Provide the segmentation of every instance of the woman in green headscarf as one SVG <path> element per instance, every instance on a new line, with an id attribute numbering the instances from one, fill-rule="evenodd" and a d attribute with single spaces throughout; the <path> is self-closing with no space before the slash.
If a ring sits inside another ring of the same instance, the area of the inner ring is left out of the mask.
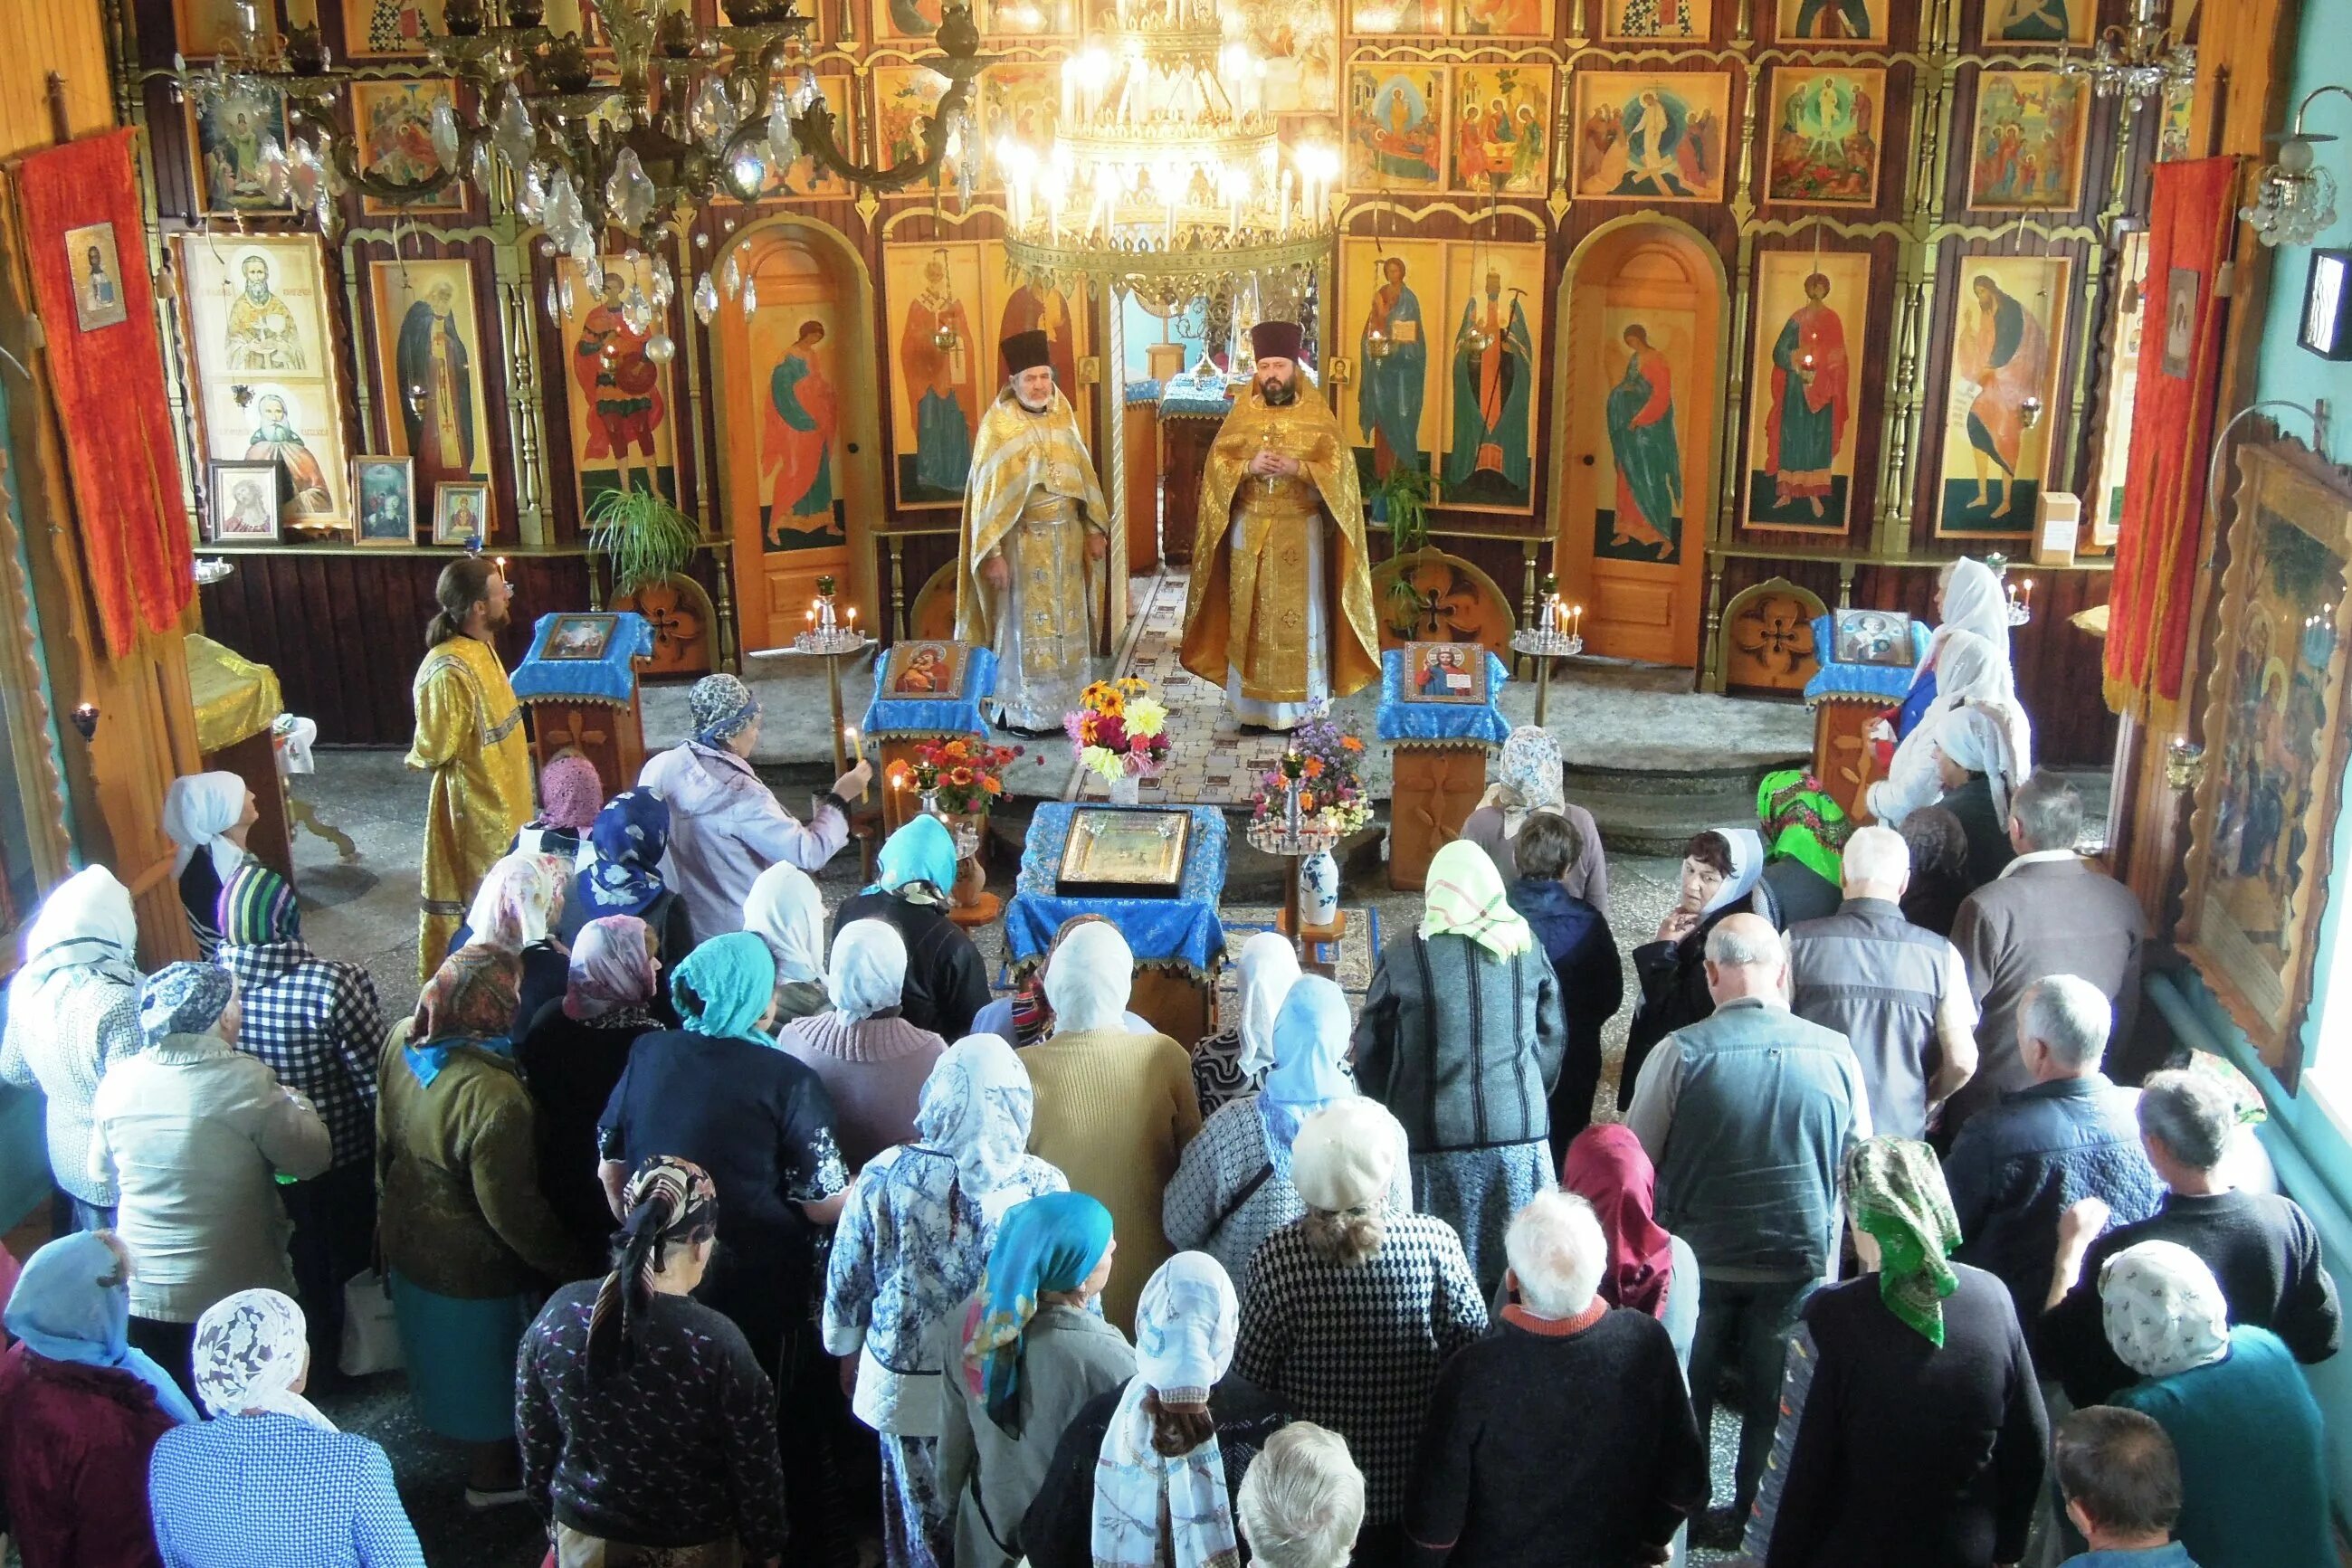
<path id="1" fill-rule="evenodd" d="M 1825 791 L 1814 775 L 1801 769 L 1785 769 L 1766 775 L 1759 786 L 1756 809 L 1768 856 L 1762 880 L 1771 884 L 1782 927 L 1835 913 L 1842 900 L 1842 851 L 1854 826 L 1843 807 Z"/>
<path id="2" fill-rule="evenodd" d="M 1903 1563 L 1906 1568 L 1978 1568 L 2020 1561 L 2041 1487 L 2047 1445 L 2046 1416 L 2025 1341 L 2006 1288 L 1994 1275 L 1949 1260 L 1960 1233 L 1938 1162 L 1926 1143 L 1878 1136 L 1853 1147 L 1843 1166 L 1845 1202 L 1863 1275 L 1817 1291 L 1806 1301 L 1790 1354 L 1780 1427 L 1743 1549 L 1771 1568 L 1851 1563 Z"/>
<path id="3" fill-rule="evenodd" d="M 971 937 L 949 917 L 950 898 L 959 867 L 953 837 L 940 818 L 919 813 L 890 836 L 880 852 L 877 881 L 842 904 L 834 916 L 833 935 L 858 919 L 880 919 L 897 927 L 906 945 L 908 964 L 901 998 L 901 1017 L 950 1042 L 972 1032 L 973 1017 L 992 999 L 985 966 Z"/>

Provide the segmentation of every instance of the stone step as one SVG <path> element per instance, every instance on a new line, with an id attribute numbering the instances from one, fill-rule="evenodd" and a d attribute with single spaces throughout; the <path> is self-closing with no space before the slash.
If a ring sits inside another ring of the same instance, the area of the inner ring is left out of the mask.
<path id="1" fill-rule="evenodd" d="M 1799 757 L 1777 764 L 1673 773 L 1576 765 L 1566 769 L 1566 796 L 1592 812 L 1605 848 L 1615 853 L 1677 857 L 1691 836 L 1706 828 L 1754 824 L 1756 789 L 1762 777 L 1780 766 L 1801 766 L 1810 759 Z"/>

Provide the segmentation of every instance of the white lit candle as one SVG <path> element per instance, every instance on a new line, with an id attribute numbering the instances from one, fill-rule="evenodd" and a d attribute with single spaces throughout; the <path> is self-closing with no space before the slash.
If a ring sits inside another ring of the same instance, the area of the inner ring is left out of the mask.
<path id="1" fill-rule="evenodd" d="M 1571 606 L 1570 612 L 1571 619 L 1570 631 L 1571 637 L 1580 636 L 1581 604 Z"/>

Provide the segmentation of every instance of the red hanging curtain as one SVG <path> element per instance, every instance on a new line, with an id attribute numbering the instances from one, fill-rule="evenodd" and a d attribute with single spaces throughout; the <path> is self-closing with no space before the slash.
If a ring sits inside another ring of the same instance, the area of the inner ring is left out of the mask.
<path id="1" fill-rule="evenodd" d="M 2140 719 L 2179 702 L 2201 538 L 2207 465 L 2219 392 L 2222 312 L 2213 287 L 2232 244 L 2237 159 L 2222 158 L 2158 163 L 2154 167 L 2139 368 L 2104 664 L 2105 701 L 2113 711 Z"/>
<path id="2" fill-rule="evenodd" d="M 173 627 L 194 596 L 193 560 L 133 168 L 132 131 L 125 129 L 25 156 L 14 170 L 35 295 L 46 336 L 50 379 L 82 534 L 82 547 L 107 655 L 119 658 L 132 649 L 141 627 L 158 632 Z M 100 225 L 110 228 L 121 319 L 82 329 L 68 239 L 84 254 L 103 237 L 81 232 Z"/>

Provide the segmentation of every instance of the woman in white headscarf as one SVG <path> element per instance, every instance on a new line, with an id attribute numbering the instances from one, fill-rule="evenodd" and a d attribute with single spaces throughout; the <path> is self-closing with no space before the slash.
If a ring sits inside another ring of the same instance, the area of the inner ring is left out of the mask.
<path id="1" fill-rule="evenodd" d="M 1736 913 L 1762 914 L 1778 927 L 1784 924 L 1763 874 L 1768 856 L 1761 834 L 1752 828 L 1705 830 L 1688 841 L 1682 862 L 1677 901 L 1663 919 L 1654 941 L 1636 946 L 1632 956 L 1642 994 L 1631 1024 L 1617 1091 L 1620 1112 L 1630 1106 L 1640 1069 L 1656 1042 L 1676 1030 L 1711 1016 L 1715 1006 L 1705 977 L 1704 949 L 1707 936 L 1720 921 Z"/>
<path id="2" fill-rule="evenodd" d="M 777 967 L 776 1020 L 782 1024 L 825 1011 L 831 1004 L 825 989 L 826 954 L 823 899 L 813 879 L 798 867 L 781 862 L 762 872 L 753 883 L 743 908 L 743 928 L 765 941 Z"/>
<path id="3" fill-rule="evenodd" d="M 1959 820 L 1968 846 L 1965 879 L 1970 891 L 1996 879 L 2017 853 L 2008 832 L 2011 800 L 2024 779 L 2006 726 L 1994 709 L 1971 702 L 1943 714 L 1937 728 L 1935 755 L 1943 792 L 1937 803 Z"/>
<path id="4" fill-rule="evenodd" d="M 2114 1395 L 2107 1403 L 2145 1413 L 2165 1429 L 2178 1453 L 2182 1501 L 2174 1536 L 2201 1568 L 2335 1568 L 2322 1416 L 2300 1367 L 2279 1337 L 2262 1327 L 2229 1324 L 2228 1301 L 2208 1264 L 2179 1243 L 2152 1239 L 2121 1249 L 2105 1263 L 2097 1281 L 2106 1336 L 2119 1358 L 2144 1380 Z"/>
<path id="5" fill-rule="evenodd" d="M 1936 693 L 1917 724 L 1897 745 L 1885 778 L 1871 783 L 1865 798 L 1870 812 L 1884 825 L 1895 827 L 1911 811 L 1933 803 L 1942 789 L 1933 753 L 1942 716 L 1969 703 L 1986 706 L 1999 716 L 2012 743 L 2021 778 L 2032 770 L 2030 727 L 2015 698 L 2005 655 L 1975 632 L 1956 628 L 1940 643 Z"/>
<path id="6" fill-rule="evenodd" d="M 1244 1272 L 1259 1241 L 1305 1211 L 1291 1178 L 1291 1148 L 1299 1124 L 1317 1110 L 1359 1092 L 1348 1068 L 1352 1019 L 1347 998 L 1336 983 L 1318 976 L 1305 976 L 1291 985 L 1271 1028 L 1273 1064 L 1257 1090 L 1229 1102 L 1208 1118 L 1199 1137 L 1187 1146 L 1163 1200 L 1163 1224 L 1170 1243 L 1182 1249 L 1206 1251 L 1237 1277 Z M 1401 1140 L 1391 1197 L 1393 1207 L 1409 1211 L 1413 1205 L 1409 1158 Z"/>
<path id="7" fill-rule="evenodd" d="M 1498 778 L 1465 821 L 1459 836 L 1479 845 L 1508 880 L 1515 860 L 1515 845 L 1521 827 L 1530 813 L 1547 812 L 1565 818 L 1576 833 L 1579 852 L 1558 880 L 1569 894 L 1605 911 L 1607 907 L 1608 880 L 1605 852 L 1597 825 L 1588 809 L 1566 800 L 1563 789 L 1563 758 L 1558 741 L 1545 729 L 1528 724 L 1514 728 L 1504 743 L 1498 761 Z"/>
<path id="8" fill-rule="evenodd" d="M 574 876 L 569 864 L 558 856 L 517 852 L 496 861 L 479 885 L 465 923 L 453 936 L 450 953 L 478 944 L 515 954 L 522 966 L 518 1009 L 510 1034 L 520 1038 L 545 1004 L 564 996 L 568 988 L 570 959 L 567 946 L 556 934 Z"/>
<path id="9" fill-rule="evenodd" d="M 886 1146 L 913 1140 L 925 1082 L 946 1048 L 945 1040 L 903 1017 L 901 1001 L 908 967 L 907 948 L 898 928 L 877 918 L 845 924 L 834 944 L 827 980 L 834 1008 L 796 1019 L 782 1032 L 780 1048 L 814 1071 L 831 1095 L 842 1158 L 853 1173 Z"/>
<path id="10" fill-rule="evenodd" d="M 1192 1053 L 1192 1074 L 1202 1117 L 1211 1119 L 1222 1106 L 1258 1090 L 1274 1061 L 1274 1024 L 1284 999 L 1300 974 L 1294 942 L 1279 933 L 1267 930 L 1250 936 L 1235 961 L 1237 1018 L 1229 1027 L 1199 1041 Z"/>
<path id="11" fill-rule="evenodd" d="M 117 1191 L 111 1180 L 94 1177 L 88 1167 L 92 1098 L 110 1062 L 140 1050 L 135 911 L 128 891 L 108 869 L 94 864 L 58 883 L 42 903 L 24 937 L 24 963 L 10 981 L 5 1035 L 0 1033 L 0 1081 L 40 1090 L 47 1101 L 47 1142 L 53 1180 L 72 1202 L 76 1229 L 94 1230 L 111 1227 Z"/>
<path id="12" fill-rule="evenodd" d="M 1116 1325 L 1129 1327 L 1142 1283 L 1171 1250 L 1162 1232 L 1163 1195 L 1184 1147 L 1200 1131 L 1202 1117 L 1186 1051 L 1165 1034 L 1129 1032 L 1123 1019 L 1132 984 L 1134 958 L 1123 936 L 1107 922 L 1090 922 L 1067 931 L 1053 956 L 1044 983 L 1055 1032 L 1022 1054 L 1036 1092 L 1036 1124 L 1030 1147 L 1066 1173 L 1073 1189 L 1089 1194 L 1110 1209 L 1120 1242 L 1103 1302 L 1105 1316 Z"/>
<path id="13" fill-rule="evenodd" d="M 995 1035 L 961 1039 L 940 1057 L 924 1086 L 915 1140 L 885 1149 L 866 1164 L 850 1195 L 832 1246 L 824 1305 L 824 1340 L 828 1354 L 855 1360 L 855 1414 L 882 1435 L 885 1559 L 890 1568 L 934 1568 L 947 1559 L 948 1507 L 937 1479 L 937 1448 L 944 1419 L 940 1322 L 961 1307 L 980 1281 L 998 1224 L 1013 1206 L 1030 1197 L 1069 1189 L 1061 1171 L 1026 1150 L 1035 1103 L 1023 1059 Z"/>
<path id="14" fill-rule="evenodd" d="M 387 1457 L 373 1440 L 339 1430 L 301 1395 L 310 1369 L 305 1319 L 294 1301 L 274 1290 L 254 1289 L 229 1295 L 208 1308 L 196 1322 L 194 1347 L 196 1393 L 214 1419 L 177 1427 L 158 1441 L 150 1468 L 150 1500 L 158 1552 L 166 1568 L 420 1568 L 422 1551 L 396 1492 Z"/>
<path id="15" fill-rule="evenodd" d="M 174 779 L 166 790 L 160 824 L 175 845 L 173 870 L 181 898 L 201 956 L 210 959 L 221 940 L 218 910 L 220 894 L 248 856 L 246 840 L 258 815 L 255 798 L 241 776 L 220 770 Z"/>

